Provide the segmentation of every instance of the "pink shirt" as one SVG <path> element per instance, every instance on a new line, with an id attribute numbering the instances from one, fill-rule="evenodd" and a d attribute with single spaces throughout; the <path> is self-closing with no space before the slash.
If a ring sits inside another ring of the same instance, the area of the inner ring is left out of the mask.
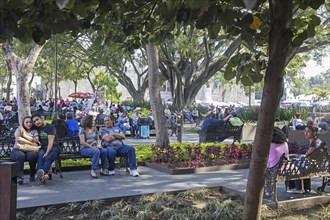
<path id="1" fill-rule="evenodd" d="M 287 142 L 283 142 L 285 143 L 275 144 L 277 143 L 271 143 L 270 148 L 269 156 L 267 164 L 267 168 L 270 168 L 276 165 L 283 153 L 285 153 L 285 155 L 288 159 L 289 155 L 289 151 Z"/>

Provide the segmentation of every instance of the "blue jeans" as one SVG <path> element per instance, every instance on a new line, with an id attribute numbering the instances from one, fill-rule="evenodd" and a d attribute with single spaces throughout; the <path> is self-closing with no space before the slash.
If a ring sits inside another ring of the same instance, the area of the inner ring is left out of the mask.
<path id="1" fill-rule="evenodd" d="M 112 171 L 115 169 L 115 158 L 116 156 L 123 157 L 128 156 L 130 170 L 136 170 L 137 168 L 136 160 L 136 156 L 134 147 L 127 145 L 122 144 L 124 145 L 120 146 L 111 146 L 106 148 L 107 152 L 108 159 L 110 163 L 109 170 Z"/>
<path id="2" fill-rule="evenodd" d="M 193 120 L 192 116 L 187 113 L 183 113 L 184 119 L 186 119 L 190 122 L 191 122 L 192 124 Z"/>
<path id="3" fill-rule="evenodd" d="M 43 158 L 44 155 L 47 149 L 47 147 L 43 147 L 39 150 L 37 158 L 37 170 L 42 169 L 47 173 L 50 169 L 51 168 L 51 164 L 59 157 L 60 152 L 59 148 L 54 146 L 51 150 L 47 157 Z"/>
<path id="4" fill-rule="evenodd" d="M 108 169 L 109 165 L 108 159 L 107 156 L 107 150 L 103 148 L 97 148 L 81 147 L 80 150 L 80 152 L 82 156 L 91 157 L 92 159 L 92 170 L 95 170 L 99 168 L 99 160 L 101 157 L 101 167 L 104 169 Z"/>
<path id="5" fill-rule="evenodd" d="M 131 135 L 131 137 L 136 137 L 134 136 L 138 137 L 139 127 L 137 124 L 133 124 L 130 129 Z"/>
<path id="6" fill-rule="evenodd" d="M 125 126 L 124 125 L 124 124 L 121 124 L 118 126 L 122 131 L 126 136 L 127 127 Z"/>

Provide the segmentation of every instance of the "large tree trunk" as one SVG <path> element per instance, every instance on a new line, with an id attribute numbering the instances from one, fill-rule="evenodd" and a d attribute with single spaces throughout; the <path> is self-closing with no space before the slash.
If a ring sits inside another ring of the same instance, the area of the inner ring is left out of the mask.
<path id="1" fill-rule="evenodd" d="M 34 66 L 37 58 L 39 54 L 43 47 L 34 43 L 27 58 L 24 60 L 15 54 L 9 40 L 6 40 L 2 47 L 6 60 L 7 65 L 10 72 L 16 76 L 17 85 L 18 103 L 18 109 L 19 123 L 21 124 L 22 119 L 26 116 L 31 115 L 30 108 L 30 94 L 28 84 L 28 74 L 32 72 Z"/>
<path id="2" fill-rule="evenodd" d="M 149 43 L 146 47 L 147 51 L 148 63 L 148 74 L 149 84 L 150 102 L 151 108 L 153 112 L 155 124 L 156 132 L 156 141 L 155 146 L 166 146 L 169 144 L 169 140 L 168 133 L 166 125 L 166 120 L 164 114 L 164 108 L 161 101 L 160 92 L 160 75 L 159 68 L 158 51 L 156 46 Z"/>
<path id="3" fill-rule="evenodd" d="M 6 85 L 6 99 L 9 103 L 10 100 L 11 88 L 12 81 L 12 77 L 13 73 L 9 71 L 7 84 Z M 15 95 L 16 97 L 16 94 Z"/>
<path id="4" fill-rule="evenodd" d="M 245 201 L 243 219 L 247 220 L 254 219 L 260 219 L 260 210 L 262 201 L 264 182 L 264 177 L 274 125 L 276 111 L 278 107 L 279 103 L 286 59 L 291 38 L 291 32 L 290 28 L 292 19 L 292 0 L 270 0 L 271 26 L 269 40 L 269 62 L 265 77 L 263 93 L 261 105 L 259 112 L 258 124 L 255 139 L 247 184 Z"/>
<path id="5" fill-rule="evenodd" d="M 144 97 L 146 90 L 148 87 L 148 78 L 147 76 L 143 76 L 146 74 L 144 72 L 140 74 L 138 72 L 134 72 L 137 74 L 137 88 L 135 88 L 134 84 L 130 76 L 127 75 L 123 70 L 123 69 L 114 74 L 114 75 L 120 84 L 121 84 L 127 89 L 128 93 L 132 96 L 133 100 L 138 102 L 142 102 L 144 101 Z M 108 69 L 110 72 L 109 68 Z"/>
<path id="6" fill-rule="evenodd" d="M 164 46 L 162 49 L 164 55 L 161 59 L 161 64 L 160 68 L 164 77 L 169 81 L 173 98 L 173 103 L 177 108 L 181 109 L 185 106 L 188 106 L 194 101 L 197 94 L 203 85 L 213 76 L 219 71 L 224 68 L 230 58 L 241 44 L 243 40 L 238 36 L 228 47 L 219 58 L 215 62 L 211 63 L 211 59 L 208 53 L 206 55 L 208 59 L 207 59 L 202 62 L 198 63 L 193 63 L 188 59 L 184 58 L 186 57 L 181 58 L 179 62 L 175 62 L 175 59 L 172 55 L 172 51 L 170 51 Z M 209 44 L 205 44 L 206 46 Z"/>

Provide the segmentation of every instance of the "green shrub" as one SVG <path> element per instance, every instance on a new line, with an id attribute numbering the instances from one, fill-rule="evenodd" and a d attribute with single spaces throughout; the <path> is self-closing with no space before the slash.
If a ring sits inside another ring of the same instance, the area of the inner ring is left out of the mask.
<path id="1" fill-rule="evenodd" d="M 254 106 L 250 106 L 252 107 L 248 107 L 241 109 L 238 113 L 238 117 L 242 119 L 245 123 L 248 122 L 256 122 L 258 120 L 259 108 L 260 107 Z"/>
<path id="2" fill-rule="evenodd" d="M 290 106 L 291 107 L 282 108 L 278 108 L 277 112 L 276 113 L 276 121 L 291 121 L 294 117 L 297 112 L 301 112 L 301 117 L 304 121 L 308 118 L 308 114 L 313 111 L 312 107 L 308 107 Z M 257 122 L 258 118 L 259 111 L 259 107 L 257 106 L 250 106 L 252 107 L 247 107 L 243 109 L 241 109 L 238 113 L 238 117 L 242 119 L 243 121 L 248 122 Z"/>
<path id="3" fill-rule="evenodd" d="M 133 101 L 123 101 L 122 103 L 121 101 L 121 106 L 129 106 L 133 109 L 132 110 L 134 110 L 134 108 L 138 107 L 143 108 L 150 109 L 150 102 L 146 101 L 141 102 Z"/>

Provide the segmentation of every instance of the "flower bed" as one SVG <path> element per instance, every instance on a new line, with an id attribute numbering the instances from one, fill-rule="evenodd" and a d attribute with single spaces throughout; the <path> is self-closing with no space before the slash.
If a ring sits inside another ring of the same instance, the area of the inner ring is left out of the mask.
<path id="1" fill-rule="evenodd" d="M 252 148 L 252 144 L 233 144 L 211 143 L 205 144 L 192 144 L 184 145 L 180 144 L 167 146 L 152 146 L 152 164 L 146 162 L 146 165 L 171 174 L 177 174 L 197 172 L 202 172 L 228 169 L 243 168 L 247 168 L 250 161 Z"/>

